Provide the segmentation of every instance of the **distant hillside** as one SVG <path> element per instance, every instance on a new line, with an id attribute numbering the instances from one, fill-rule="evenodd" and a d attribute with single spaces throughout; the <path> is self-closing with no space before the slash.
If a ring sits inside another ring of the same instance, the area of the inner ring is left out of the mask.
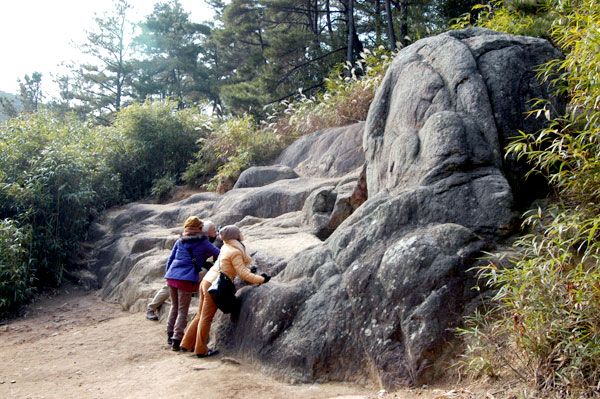
<path id="1" fill-rule="evenodd" d="M 15 105 L 18 111 L 21 107 L 21 103 L 18 99 L 17 95 L 5 92 L 0 90 L 0 98 L 2 99 L 6 99 L 10 101 L 14 101 Z M 8 115 L 5 115 L 3 111 L 5 110 L 3 108 L 0 104 L 0 121 L 4 121 L 4 120 L 8 119 Z"/>

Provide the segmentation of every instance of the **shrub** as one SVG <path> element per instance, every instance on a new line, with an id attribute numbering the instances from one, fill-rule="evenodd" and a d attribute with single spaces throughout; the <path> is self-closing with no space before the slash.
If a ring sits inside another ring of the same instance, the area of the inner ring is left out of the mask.
<path id="1" fill-rule="evenodd" d="M 216 154 L 215 154 L 202 144 L 202 149 L 194 155 L 194 161 L 190 162 L 186 170 L 182 175 L 182 179 L 188 184 L 192 186 L 200 187 L 208 183 L 211 178 L 216 174 L 218 168 L 221 164 Z M 200 141 L 204 144 L 204 139 Z"/>
<path id="2" fill-rule="evenodd" d="M 265 163 L 279 153 L 287 142 L 280 136 L 269 130 L 258 130 L 252 116 L 244 115 L 245 116 L 215 121 L 213 125 L 213 132 L 208 138 L 202 141 L 202 149 L 196 156 L 196 162 L 189 166 L 184 176 L 187 182 L 202 180 L 201 174 L 210 179 L 205 187 L 215 191 L 218 181 L 228 181 L 235 182 L 243 170 L 253 165 Z"/>
<path id="3" fill-rule="evenodd" d="M 524 382 L 530 383 L 545 394 L 561 398 L 580 398 L 595 393 L 600 376 L 600 335 L 598 331 L 600 324 L 600 272 L 596 260 L 586 261 L 563 240 L 547 230 L 542 232 L 523 236 L 516 244 L 522 253 L 511 268 L 499 268 L 495 263 L 481 269 L 481 276 L 492 287 L 497 290 L 489 309 L 486 313 L 479 313 L 469 318 L 464 329 L 460 330 L 467 343 L 466 359 L 462 366 L 470 373 L 497 376 L 507 368 Z M 526 222 L 540 221 L 538 212 Z M 551 217 L 548 223 L 552 224 L 557 222 Z M 554 217 L 559 217 L 560 210 Z"/>
<path id="4" fill-rule="evenodd" d="M 568 114 L 553 121 L 549 127 L 532 136 L 522 134 L 508 147 L 508 151 L 528 160 L 533 167 L 532 172 L 546 175 L 555 190 L 555 196 L 549 204 L 530 211 L 523 224 L 531 231 L 515 243 L 521 255 L 510 268 L 499 268 L 493 264 L 481 269 L 482 275 L 497 292 L 491 305 L 492 311 L 475 317 L 463 331 L 469 345 L 466 364 L 470 366 L 492 364 L 510 368 L 548 397 L 575 398 L 596 396 L 600 379 L 600 206 L 600 108 L 600 87 L 596 84 L 600 72 L 600 54 L 598 48 L 600 25 L 600 9 L 594 0 L 566 2 L 557 7 L 552 36 L 567 55 L 565 59 L 551 61 L 539 73 L 545 79 L 552 79 L 560 93 L 566 93 L 570 100 Z M 498 364 L 498 354 L 502 348 L 508 348 L 520 362 L 503 361 Z M 548 115 L 545 103 L 540 101 L 534 114 Z"/>
<path id="5" fill-rule="evenodd" d="M 33 265 L 29 256 L 29 247 L 31 243 L 31 233 L 25 228 L 19 228 L 13 220 L 8 219 L 0 220 L 0 319 L 9 317 L 15 315 L 18 311 L 21 305 L 27 302 L 31 297 L 35 291 L 34 284 L 35 277 L 32 269 Z"/>
<path id="6" fill-rule="evenodd" d="M 464 15 L 454 20 L 451 29 L 460 29 L 469 26 L 475 21 L 477 26 L 512 34 L 519 35 L 524 35 L 552 39 L 550 34 L 554 16 L 552 12 L 554 0 L 548 0 L 538 1 L 506 0 L 498 0 L 485 4 L 478 4 L 473 7 L 471 12 Z"/>
<path id="7" fill-rule="evenodd" d="M 154 181 L 151 190 L 151 194 L 156 197 L 158 202 L 161 203 L 165 202 L 170 196 L 175 186 L 175 180 L 171 175 L 166 175 L 161 178 Z"/>
<path id="8" fill-rule="evenodd" d="M 201 114 L 198 109 L 177 110 L 177 103 L 173 101 L 165 101 L 153 102 L 149 100 L 141 104 L 131 105 L 119 112 L 113 125 L 104 129 L 105 136 L 110 140 L 111 152 L 108 162 L 120 178 L 123 194 L 127 200 L 137 200 L 151 193 L 152 182 L 166 175 L 172 176 L 179 182 L 188 164 L 199 150 L 199 139 L 206 136 L 208 129 L 208 117 Z"/>
<path id="9" fill-rule="evenodd" d="M 0 214 L 0 218 L 14 220 L 16 226 L 24 231 L 31 231 L 31 239 L 27 246 L 29 263 L 19 268 L 34 273 L 22 281 L 35 281 L 39 285 L 56 285 L 61 281 L 64 265 L 72 251 L 85 236 L 90 220 L 107 206 L 114 204 L 120 199 L 118 182 L 105 163 L 106 155 L 103 138 L 95 130 L 71 117 L 61 121 L 45 110 L 9 120 L 0 126 Z M 24 294 L 21 299 L 28 297 Z"/>

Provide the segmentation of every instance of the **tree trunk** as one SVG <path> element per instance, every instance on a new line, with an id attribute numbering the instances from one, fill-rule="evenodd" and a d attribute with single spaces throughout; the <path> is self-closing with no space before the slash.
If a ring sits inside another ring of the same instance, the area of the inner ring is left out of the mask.
<path id="1" fill-rule="evenodd" d="M 390 48 L 393 52 L 396 48 L 396 40 L 391 7 L 390 0 L 385 0 L 385 9 L 387 18 L 388 34 L 388 39 L 390 47 Z"/>
<path id="2" fill-rule="evenodd" d="M 347 61 L 350 67 L 350 68 L 354 68 L 355 64 L 354 54 L 355 50 L 355 42 L 354 38 L 355 34 L 355 27 L 353 11 L 354 11 L 354 0 L 347 0 L 347 5 L 346 9 L 347 13 L 348 38 Z"/>
<path id="3" fill-rule="evenodd" d="M 115 107 L 116 111 L 120 111 L 121 107 L 122 94 L 123 90 L 124 76 L 124 57 L 123 50 L 124 48 L 122 39 L 120 39 L 119 57 L 118 64 L 119 65 L 117 73 L 116 82 L 117 87 L 116 92 Z"/>
<path id="4" fill-rule="evenodd" d="M 116 78 L 117 82 L 117 86 L 115 104 L 115 108 L 118 112 L 121 108 L 121 101 L 123 86 L 121 73 L 118 73 Z"/>
<path id="5" fill-rule="evenodd" d="M 407 10 L 408 0 L 401 0 L 399 1 L 400 23 L 400 41 L 403 46 L 407 46 L 408 28 L 408 21 Z"/>
<path id="6" fill-rule="evenodd" d="M 319 13 L 320 11 L 319 6 L 319 2 L 318 0 L 314 0 L 314 25 L 313 30 L 318 41 L 320 42 L 320 37 L 319 39 L 320 34 L 319 27 Z"/>
<path id="7" fill-rule="evenodd" d="M 310 29 L 312 33 L 312 40 L 314 48 L 318 48 L 320 43 L 319 20 L 319 9 L 318 0 L 306 0 L 306 12 Z"/>
<path id="8" fill-rule="evenodd" d="M 331 20 L 330 0 L 326 0 L 326 15 L 327 27 L 329 32 L 330 40 L 333 36 L 333 32 Z"/>
<path id="9" fill-rule="evenodd" d="M 374 0 L 375 2 L 375 29 L 376 37 L 378 41 L 381 40 L 382 35 L 383 21 L 381 13 L 381 4 L 380 0 Z"/>

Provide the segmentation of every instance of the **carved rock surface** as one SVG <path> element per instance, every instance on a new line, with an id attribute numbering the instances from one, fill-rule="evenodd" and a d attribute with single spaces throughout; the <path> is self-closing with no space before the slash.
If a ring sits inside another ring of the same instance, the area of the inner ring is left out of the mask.
<path id="1" fill-rule="evenodd" d="M 367 379 L 380 382 L 385 389 L 433 380 L 445 367 L 440 360 L 452 351 L 452 328 L 458 325 L 466 308 L 472 308 L 475 299 L 473 274 L 468 271 L 486 251 L 492 250 L 517 230 L 520 203 L 526 203 L 522 182 L 523 167 L 513 159 L 504 159 L 503 149 L 508 139 L 520 130 L 531 132 L 543 125 L 544 120 L 524 117 L 531 98 L 549 98 L 560 113 L 562 101 L 550 97 L 547 88 L 535 80 L 535 67 L 562 55 L 545 40 L 503 34 L 483 29 L 467 29 L 420 40 L 398 52 L 373 100 L 366 123 L 316 132 L 298 140 L 282 153 L 275 163 L 291 167 L 301 178 L 280 180 L 258 187 L 236 188 L 223 195 L 201 193 L 181 202 L 165 205 L 134 204 L 107 213 L 92 229 L 95 246 L 88 267 L 96 273 L 104 297 L 119 302 L 131 310 L 142 310 L 162 281 L 164 263 L 187 215 L 196 214 L 222 224 L 237 223 L 244 233 L 254 264 L 274 277 L 261 287 L 239 283 L 240 314 L 230 315 L 217 314 L 212 327 L 212 344 L 224 353 L 258 364 L 262 370 L 285 380 L 300 382 Z M 322 243 L 314 234 L 317 228 L 327 230 Z"/>

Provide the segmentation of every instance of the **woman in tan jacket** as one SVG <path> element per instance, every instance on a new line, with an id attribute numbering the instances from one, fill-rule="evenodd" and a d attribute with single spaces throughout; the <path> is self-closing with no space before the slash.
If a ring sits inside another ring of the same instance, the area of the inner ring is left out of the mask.
<path id="1" fill-rule="evenodd" d="M 231 225 L 222 228 L 219 233 L 220 237 L 224 244 L 221 249 L 219 257 L 216 263 L 207 273 L 200 284 L 199 303 L 198 313 L 186 331 L 180 345 L 184 350 L 193 351 L 199 358 L 213 356 L 219 352 L 214 349 L 210 351 L 207 347 L 211 322 L 217 310 L 217 306 L 207 291 L 220 274 L 218 268 L 220 262 L 220 270 L 224 273 L 233 281 L 236 275 L 248 282 L 255 284 L 261 284 L 269 281 L 270 277 L 264 273 L 260 275 L 253 274 L 248 268 L 252 260 L 247 253 L 245 247 L 242 243 L 243 237 L 242 233 L 238 227 Z"/>

